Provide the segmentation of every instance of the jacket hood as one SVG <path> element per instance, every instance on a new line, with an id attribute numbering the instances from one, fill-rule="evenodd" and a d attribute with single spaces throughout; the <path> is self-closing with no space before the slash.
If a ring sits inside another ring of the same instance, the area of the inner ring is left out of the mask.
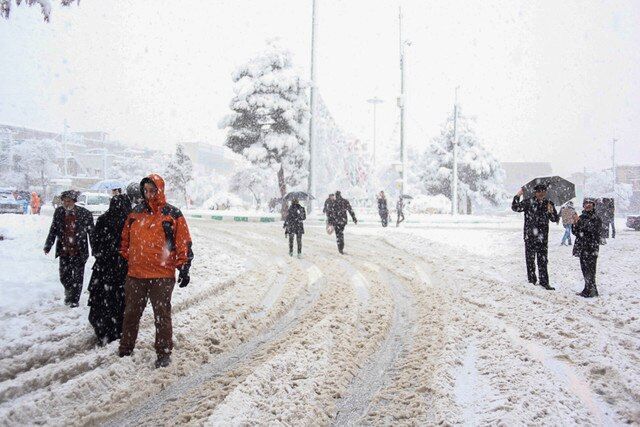
<path id="1" fill-rule="evenodd" d="M 131 203 L 128 197 L 124 195 L 117 195 L 112 197 L 110 203 L 109 212 L 117 216 L 122 216 L 126 217 L 130 213 L 131 209 Z"/>
<path id="2" fill-rule="evenodd" d="M 152 210 L 156 211 L 165 205 L 166 205 L 165 187 L 165 183 L 162 177 L 157 174 L 152 174 L 147 177 L 143 178 L 140 184 L 140 190 L 144 199 Z M 156 196 L 151 199 L 147 200 L 144 194 L 144 183 L 153 183 L 157 187 L 158 191 Z"/>

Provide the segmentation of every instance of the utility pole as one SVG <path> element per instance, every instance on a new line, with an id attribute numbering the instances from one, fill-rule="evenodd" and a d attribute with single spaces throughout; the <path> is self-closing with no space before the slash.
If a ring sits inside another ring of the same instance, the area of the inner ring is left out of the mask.
<path id="1" fill-rule="evenodd" d="M 617 140 L 615 137 L 612 141 L 612 197 L 615 197 L 615 191 L 617 179 L 616 161 L 615 158 L 615 148 Z"/>
<path id="2" fill-rule="evenodd" d="M 404 147 L 405 129 L 404 121 L 405 107 L 405 67 L 404 48 L 405 42 L 402 36 L 402 13 L 401 6 L 399 6 L 399 39 L 400 61 L 400 96 L 398 99 L 398 105 L 400 109 L 400 161 L 401 165 L 400 178 L 400 197 L 402 197 L 404 193 L 405 181 L 405 151 Z"/>
<path id="3" fill-rule="evenodd" d="M 454 113 L 453 122 L 454 127 L 453 138 L 453 163 L 452 168 L 453 172 L 452 183 L 452 215 L 457 215 L 458 211 L 458 140 L 457 129 L 458 107 L 458 93 L 459 85 L 455 89 Z"/>
<path id="4" fill-rule="evenodd" d="M 315 103 L 316 103 L 315 96 L 315 50 L 316 28 L 316 17 L 317 11 L 316 4 L 316 0 L 312 0 L 312 17 L 311 40 L 310 89 L 310 111 L 309 134 L 309 165 L 308 188 L 308 194 L 315 197 L 315 176 L 314 171 L 316 159 L 314 154 L 315 146 L 315 130 L 314 121 L 316 112 Z M 309 212 L 312 213 L 313 205 L 311 198 L 309 198 L 308 204 Z"/>
<path id="5" fill-rule="evenodd" d="M 376 163 L 376 109 L 377 105 L 383 103 L 384 101 L 376 96 L 374 96 L 374 97 L 367 100 L 367 102 L 373 105 L 373 165 L 375 169 Z"/>
<path id="6" fill-rule="evenodd" d="M 63 140 L 63 170 L 65 178 L 68 176 L 68 169 L 67 162 L 68 164 L 67 153 L 67 140 L 68 126 L 66 118 L 64 121 Z"/>

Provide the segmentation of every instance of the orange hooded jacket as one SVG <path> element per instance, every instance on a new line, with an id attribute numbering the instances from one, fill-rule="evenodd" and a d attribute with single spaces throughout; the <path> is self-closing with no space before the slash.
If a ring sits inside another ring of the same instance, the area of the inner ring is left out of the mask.
<path id="1" fill-rule="evenodd" d="M 31 195 L 30 203 L 32 210 L 32 211 L 36 212 L 39 210 L 40 206 L 40 199 L 36 192 L 32 192 Z"/>
<path id="2" fill-rule="evenodd" d="M 179 209 L 166 203 L 164 180 L 158 174 L 152 174 L 142 180 L 140 184 L 141 191 L 144 196 L 144 184 L 148 182 L 154 183 L 158 190 L 156 196 L 145 200 L 134 208 L 125 222 L 121 237 L 120 252 L 123 257 L 128 260 L 128 276 L 141 279 L 175 278 L 175 268 L 189 268 L 193 257 L 192 243 L 187 223 L 183 215 Z"/>

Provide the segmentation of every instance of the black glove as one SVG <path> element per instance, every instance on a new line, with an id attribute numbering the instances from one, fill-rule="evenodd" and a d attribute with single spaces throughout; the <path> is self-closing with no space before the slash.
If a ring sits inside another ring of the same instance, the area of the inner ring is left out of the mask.
<path id="1" fill-rule="evenodd" d="M 188 285 L 190 281 L 189 268 L 182 267 L 179 271 L 178 280 L 178 284 L 180 288 L 184 288 Z"/>

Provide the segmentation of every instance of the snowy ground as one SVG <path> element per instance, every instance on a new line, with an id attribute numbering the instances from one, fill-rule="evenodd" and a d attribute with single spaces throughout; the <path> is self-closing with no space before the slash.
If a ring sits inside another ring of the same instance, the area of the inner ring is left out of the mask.
<path id="1" fill-rule="evenodd" d="M 57 280 L 57 263 L 41 251 L 50 218 L 2 215 L 2 226 L 12 239 L 0 242 L 0 341 L 0 420 L 7 425 L 41 424 L 68 425 L 99 424 L 115 425 L 360 424 L 494 424 L 611 425 L 640 422 L 640 279 L 638 272 L 640 233 L 620 228 L 617 239 L 602 247 L 598 276 L 601 298 L 585 301 L 574 294 L 583 288 L 578 263 L 568 248 L 559 246 L 561 227 L 553 227 L 550 248 L 550 277 L 558 291 L 550 292 L 526 283 L 519 217 L 467 223 L 408 224 L 400 229 L 348 225 L 346 256 L 338 255 L 333 238 L 320 225 L 307 227 L 303 260 L 289 258 L 280 224 L 226 223 L 190 220 L 196 254 L 191 285 L 174 291 L 174 361 L 169 369 L 153 370 L 153 326 L 150 310 L 144 316 L 137 349 L 132 358 L 118 359 L 115 342 L 105 348 L 94 348 L 84 295 L 82 308 L 71 310 L 61 305 L 62 289 Z"/>

